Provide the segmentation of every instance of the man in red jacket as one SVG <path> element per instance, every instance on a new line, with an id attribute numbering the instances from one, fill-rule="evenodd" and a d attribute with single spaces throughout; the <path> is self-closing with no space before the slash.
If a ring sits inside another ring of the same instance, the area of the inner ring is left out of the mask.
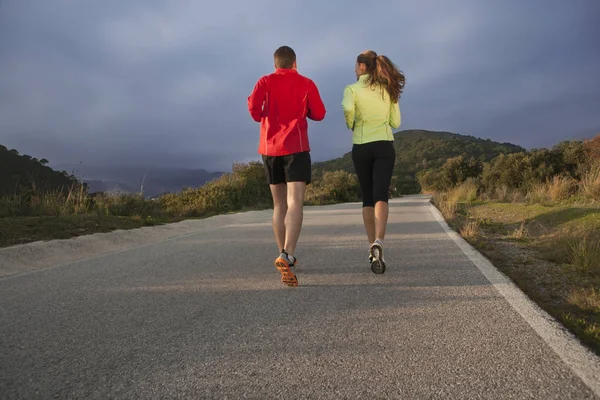
<path id="1" fill-rule="evenodd" d="M 282 282 L 289 286 L 298 286 L 298 280 L 291 268 L 297 264 L 295 252 L 303 220 L 303 205 L 306 186 L 311 180 L 311 166 L 310 149 L 307 130 L 308 126 L 307 118 L 317 121 L 324 120 L 326 111 L 315 83 L 297 72 L 296 56 L 294 50 L 287 46 L 282 46 L 274 52 L 275 72 L 259 79 L 248 99 L 249 112 L 254 120 L 261 123 L 260 136 L 258 151 L 262 156 L 274 203 L 273 228 L 280 255 L 274 262 L 282 277 Z"/>

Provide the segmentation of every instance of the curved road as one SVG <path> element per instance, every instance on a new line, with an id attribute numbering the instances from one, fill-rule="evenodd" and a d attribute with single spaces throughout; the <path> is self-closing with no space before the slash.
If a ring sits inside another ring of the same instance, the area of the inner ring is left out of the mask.
<path id="1" fill-rule="evenodd" d="M 306 208 L 304 226 L 299 245 L 299 288 L 284 288 L 272 263 L 276 253 L 268 210 L 227 216 L 229 223 L 203 230 L 210 220 L 198 221 L 198 233 L 73 263 L 0 278 L 0 399 L 209 399 L 347 399 L 592 399 L 599 393 L 598 360 L 535 308 L 512 286 L 469 247 L 448 232 L 425 197 L 417 196 L 392 200 L 386 248 L 387 272 L 383 275 L 372 275 L 367 264 L 366 242 L 358 204 Z"/>

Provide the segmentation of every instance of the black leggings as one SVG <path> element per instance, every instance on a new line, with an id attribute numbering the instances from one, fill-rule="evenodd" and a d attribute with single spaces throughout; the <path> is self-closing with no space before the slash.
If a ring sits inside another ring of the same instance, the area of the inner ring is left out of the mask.
<path id="1" fill-rule="evenodd" d="M 389 192 L 391 180 L 395 163 L 395 150 L 393 145 L 393 141 L 377 141 L 364 144 L 354 144 L 352 150 L 352 158 L 359 182 L 363 198 L 363 207 L 374 207 L 375 203 L 379 201 L 383 201 L 388 202 Z"/>

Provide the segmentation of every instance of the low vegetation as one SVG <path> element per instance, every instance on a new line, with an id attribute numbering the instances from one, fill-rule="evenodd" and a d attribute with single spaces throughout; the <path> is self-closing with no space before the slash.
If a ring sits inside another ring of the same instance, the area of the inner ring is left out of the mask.
<path id="1" fill-rule="evenodd" d="M 272 208 L 272 200 L 269 187 L 266 183 L 263 166 L 258 161 L 245 164 L 234 164 L 231 172 L 198 188 L 187 188 L 178 193 L 167 194 L 154 199 L 145 198 L 142 194 L 89 194 L 86 186 L 72 177 L 65 181 L 61 179 L 66 174 L 53 171 L 59 177 L 53 185 L 40 186 L 35 179 L 21 181 L 16 190 L 0 197 L 0 246 L 7 246 L 39 240 L 66 238 L 97 232 L 105 232 L 116 229 L 128 229 L 178 221 L 188 218 L 198 218 L 243 210 Z M 321 178 L 314 181 L 307 189 L 306 205 L 318 205 L 359 200 L 358 184 L 355 176 L 343 171 L 326 172 Z"/>
<path id="2" fill-rule="evenodd" d="M 459 157 L 447 161 L 442 167 L 420 175 L 421 184 L 434 194 L 433 201 L 454 229 L 481 251 L 542 307 L 559 320 L 592 349 L 600 355 L 600 150 L 600 135 L 592 140 L 581 142 L 565 142 L 550 150 L 538 150 L 501 156 L 475 167 L 476 162 Z"/>
<path id="3" fill-rule="evenodd" d="M 64 171 L 55 171 L 47 166 L 48 160 L 22 155 L 16 150 L 0 146 L 0 246 L 24 242 L 30 239 L 62 237 L 68 232 L 73 235 L 80 231 L 73 217 L 85 219 L 98 219 L 98 226 L 102 226 L 108 218 L 117 218 L 126 227 L 174 221 L 184 218 L 195 218 L 248 209 L 272 208 L 272 201 L 261 163 L 235 164 L 231 172 L 198 188 L 189 188 L 151 200 L 140 194 L 106 194 L 90 195 L 87 187 L 74 176 Z M 512 153 L 524 150 L 518 146 L 444 132 L 404 131 L 395 134 L 397 157 L 396 169 L 391 189 L 392 193 L 415 193 L 421 190 L 415 174 L 421 170 L 441 166 L 448 157 L 460 154 L 467 154 L 483 161 L 491 160 L 501 153 Z M 307 188 L 306 205 L 317 205 L 360 200 L 359 186 L 352 167 L 351 157 L 349 152 L 341 158 L 324 163 L 315 163 L 313 183 Z M 73 229 L 61 228 L 61 234 L 48 231 L 44 234 L 14 228 L 27 218 L 29 222 L 20 225 L 34 227 L 36 223 L 44 226 L 46 219 L 53 218 L 58 230 L 61 218 L 73 224 Z M 80 232 L 88 233 L 90 229 L 85 229 Z"/>

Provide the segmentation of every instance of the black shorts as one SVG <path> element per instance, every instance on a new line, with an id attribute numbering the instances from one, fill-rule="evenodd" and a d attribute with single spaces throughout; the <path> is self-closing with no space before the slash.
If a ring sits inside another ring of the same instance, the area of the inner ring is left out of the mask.
<path id="1" fill-rule="evenodd" d="M 379 201 L 388 202 L 389 196 L 389 191 L 394 168 L 396 155 L 393 141 L 378 141 L 359 145 L 353 145 L 352 156 L 354 166 L 359 182 L 363 199 L 363 207 L 372 207 Z"/>
<path id="2" fill-rule="evenodd" d="M 262 157 L 266 173 L 267 181 L 270 185 L 273 185 L 290 182 L 306 182 L 308 185 L 311 181 L 311 158 L 309 152 L 301 152 L 283 156 L 270 156 L 262 155 Z"/>

